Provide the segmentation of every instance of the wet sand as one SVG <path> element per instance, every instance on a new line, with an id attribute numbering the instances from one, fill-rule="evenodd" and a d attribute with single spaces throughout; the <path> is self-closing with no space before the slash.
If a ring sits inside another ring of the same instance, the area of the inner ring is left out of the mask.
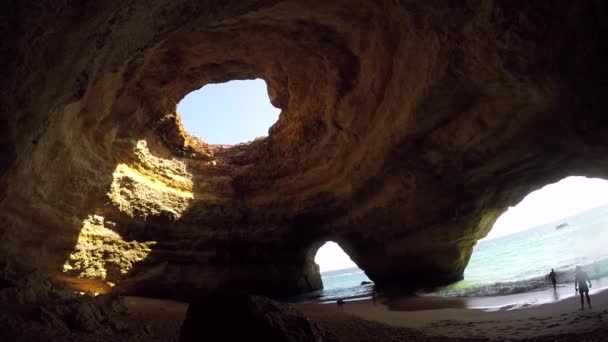
<path id="1" fill-rule="evenodd" d="M 591 296 L 593 308 L 580 311 L 580 297 L 572 297 L 538 305 L 516 306 L 508 305 L 508 296 L 463 299 L 425 296 L 421 297 L 379 298 L 376 306 L 368 299 L 347 301 L 342 312 L 337 311 L 335 304 L 304 304 L 296 305 L 300 310 L 315 320 L 326 320 L 332 315 L 356 317 L 365 321 L 383 324 L 393 327 L 413 329 L 426 335 L 442 338 L 472 338 L 502 340 L 552 340 L 553 336 L 562 342 L 581 338 L 585 341 L 608 341 L 608 290 L 592 292 Z M 473 307 L 482 304 L 494 304 L 496 307 L 482 309 Z M 522 295 L 532 297 L 535 293 L 527 293 Z"/>
<path id="2" fill-rule="evenodd" d="M 375 306 L 369 299 L 347 301 L 343 311 L 338 311 L 335 303 L 319 304 L 291 304 L 297 309 L 322 327 L 338 336 L 341 341 L 483 341 L 487 340 L 558 341 L 608 341 L 608 290 L 592 292 L 593 309 L 581 311 L 579 297 L 571 297 L 549 303 L 514 309 L 507 304 L 500 309 L 491 308 L 481 309 L 468 307 L 473 303 L 477 303 L 481 300 L 487 303 L 505 304 L 508 296 L 466 299 L 435 297 L 405 297 L 387 298 L 379 297 Z M 188 303 L 136 297 L 124 297 L 131 314 L 132 324 L 141 326 L 144 332 L 140 336 L 148 336 L 147 341 L 177 341 Z"/>

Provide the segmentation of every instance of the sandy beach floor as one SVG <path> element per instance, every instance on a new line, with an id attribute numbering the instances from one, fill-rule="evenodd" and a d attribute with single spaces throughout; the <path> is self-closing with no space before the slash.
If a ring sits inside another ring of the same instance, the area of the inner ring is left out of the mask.
<path id="1" fill-rule="evenodd" d="M 310 303 L 292 305 L 297 309 L 324 328 L 334 333 L 344 341 L 483 341 L 487 340 L 506 341 L 608 341 L 608 290 L 592 293 L 592 309 L 580 310 L 579 297 L 571 297 L 544 304 L 515 308 L 504 304 L 502 309 L 466 308 L 470 305 L 480 305 L 479 299 L 474 298 L 467 300 L 425 296 L 421 297 L 384 298 L 379 297 L 375 306 L 369 299 L 347 301 L 343 311 L 338 311 L 335 303 L 319 304 Z M 125 300 L 130 312 L 134 324 L 141 325 L 148 336 L 148 341 L 177 341 L 187 307 L 187 303 L 127 296 Z M 508 303 L 509 297 L 502 296 L 485 298 L 486 303 Z"/>
<path id="2" fill-rule="evenodd" d="M 369 300 L 347 301 L 342 312 L 338 312 L 335 304 L 303 304 L 295 306 L 322 325 L 326 322 L 331 322 L 334 326 L 339 319 L 331 316 L 345 316 L 342 320 L 356 318 L 359 325 L 363 324 L 359 320 L 415 330 L 427 336 L 448 339 L 466 338 L 500 340 L 512 340 L 567 341 L 572 340 L 595 341 L 608 341 L 608 290 L 591 293 L 592 309 L 580 310 L 580 297 L 572 297 L 543 304 L 516 308 L 506 305 L 508 298 L 501 297 L 485 298 L 486 302 L 497 305 L 502 301 L 503 309 L 492 308 L 488 309 L 468 308 L 473 304 L 480 305 L 479 299 L 453 299 L 441 297 L 430 297 L 378 298 L 376 306 Z M 359 328 L 355 325 L 351 330 Z"/>

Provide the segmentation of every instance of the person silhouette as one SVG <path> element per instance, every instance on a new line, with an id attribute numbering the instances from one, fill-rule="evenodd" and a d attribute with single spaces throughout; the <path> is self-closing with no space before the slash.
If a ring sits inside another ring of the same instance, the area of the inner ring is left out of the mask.
<path id="1" fill-rule="evenodd" d="M 551 271 L 548 276 L 548 277 L 551 281 L 554 289 L 555 292 L 556 290 L 556 284 L 558 276 L 557 275 L 554 270 L 555 269 L 551 269 Z"/>
<path id="2" fill-rule="evenodd" d="M 343 299 L 338 299 L 336 303 L 337 303 L 337 306 L 339 311 L 343 311 L 343 307 L 345 302 L 344 301 Z"/>
<path id="3" fill-rule="evenodd" d="M 581 310 L 584 310 L 584 295 L 586 296 L 589 310 L 591 306 L 589 294 L 589 289 L 592 285 L 587 275 L 580 266 L 577 266 L 575 273 L 575 293 L 577 290 L 580 295 L 581 301 Z M 587 282 L 588 284 L 590 286 L 587 286 Z"/>

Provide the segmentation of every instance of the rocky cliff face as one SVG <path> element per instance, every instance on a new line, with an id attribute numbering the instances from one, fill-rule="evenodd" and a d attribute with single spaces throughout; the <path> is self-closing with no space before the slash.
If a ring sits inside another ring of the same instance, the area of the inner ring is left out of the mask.
<path id="1" fill-rule="evenodd" d="M 180 298 L 218 290 L 276 295 L 317 289 L 322 285 L 312 257 L 322 242 L 335 239 L 380 287 L 405 286 L 419 287 L 450 283 L 461 277 L 475 243 L 487 233 L 498 216 L 532 190 L 569 175 L 607 176 L 608 128 L 606 5 L 600 1 L 555 2 L 467 1 L 450 4 L 440 1 L 236 1 L 216 2 L 181 0 L 126 3 L 108 0 L 78 4 L 26 0 L 1 9 L 7 15 L 1 28 L 0 50 L 4 58 L 1 78 L 0 173 L 0 257 L 15 267 L 108 281 L 117 291 Z M 274 105 L 283 110 L 266 139 L 228 148 L 208 145 L 185 134 L 175 109 L 180 98 L 205 84 L 263 77 Z"/>

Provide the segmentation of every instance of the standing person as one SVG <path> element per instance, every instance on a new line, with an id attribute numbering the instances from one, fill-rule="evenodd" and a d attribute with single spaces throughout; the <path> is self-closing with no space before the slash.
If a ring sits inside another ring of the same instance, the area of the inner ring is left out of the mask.
<path id="1" fill-rule="evenodd" d="M 337 303 L 337 306 L 339 311 L 343 311 L 343 307 L 345 302 L 344 301 L 344 300 L 340 298 L 341 299 L 338 299 L 336 303 Z"/>
<path id="2" fill-rule="evenodd" d="M 591 308 L 589 293 L 589 289 L 591 286 L 591 282 L 586 274 L 579 265 L 578 267 L 577 265 L 575 273 L 575 292 L 578 291 L 580 295 L 581 301 L 581 310 L 584 310 L 584 293 L 587 299 L 588 307 L 590 310 Z M 588 284 L 590 286 L 587 286 L 587 282 Z"/>
<path id="3" fill-rule="evenodd" d="M 551 281 L 554 288 L 554 291 L 556 291 L 556 284 L 558 276 L 557 275 L 554 270 L 555 269 L 551 269 L 551 271 L 548 276 Z"/>
<path id="4" fill-rule="evenodd" d="M 374 307 L 376 304 L 376 294 L 375 289 L 373 293 L 372 291 L 372 295 L 371 297 Z"/>

